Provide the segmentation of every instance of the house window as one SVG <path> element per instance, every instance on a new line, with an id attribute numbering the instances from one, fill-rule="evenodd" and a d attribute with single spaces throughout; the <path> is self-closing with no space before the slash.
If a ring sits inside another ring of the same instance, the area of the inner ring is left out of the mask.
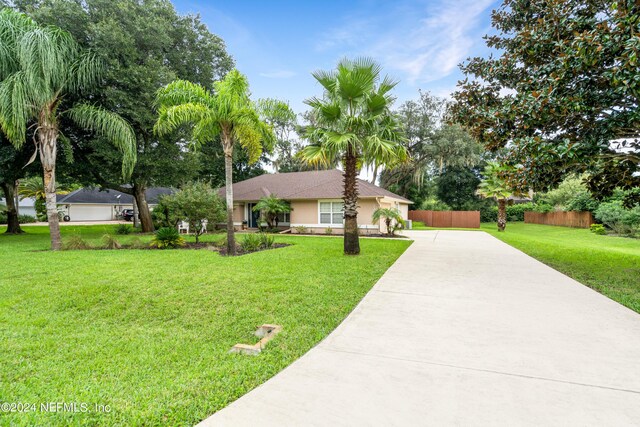
<path id="1" fill-rule="evenodd" d="M 320 224 L 337 225 L 343 225 L 343 202 L 320 202 L 319 205 Z"/>
<path id="2" fill-rule="evenodd" d="M 277 215 L 278 221 L 278 223 L 290 223 L 290 213 L 281 213 Z"/>

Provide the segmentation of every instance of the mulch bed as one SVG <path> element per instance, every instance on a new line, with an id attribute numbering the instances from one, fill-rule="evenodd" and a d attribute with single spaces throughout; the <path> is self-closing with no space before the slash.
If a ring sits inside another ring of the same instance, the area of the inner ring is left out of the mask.
<path id="1" fill-rule="evenodd" d="M 376 234 L 362 234 L 358 236 L 364 238 L 368 237 L 385 238 L 408 238 L 408 236 L 399 235 L 391 235 L 378 233 Z M 317 236 L 338 237 L 342 237 L 342 234 L 335 234 L 315 233 L 293 233 L 289 235 L 295 236 L 299 235 L 304 236 Z"/>
<path id="2" fill-rule="evenodd" d="M 243 251 L 241 247 L 239 246 L 236 247 L 236 252 L 235 256 L 239 256 L 268 250 L 291 246 L 291 244 L 279 243 L 275 243 L 271 248 L 261 249 L 254 251 Z M 227 256 L 227 252 L 226 247 L 221 247 L 223 248 L 217 248 L 217 249 L 220 254 L 220 255 Z"/>

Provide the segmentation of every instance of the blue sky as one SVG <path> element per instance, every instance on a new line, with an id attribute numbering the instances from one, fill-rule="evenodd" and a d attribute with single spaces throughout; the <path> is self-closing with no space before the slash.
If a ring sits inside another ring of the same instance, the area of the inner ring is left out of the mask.
<path id="1" fill-rule="evenodd" d="M 341 1 L 335 0 L 239 0 L 233 1 L 173 0 L 179 13 L 199 13 L 211 31 L 223 38 L 240 71 L 248 76 L 254 98 L 270 97 L 285 100 L 299 113 L 305 110 L 304 99 L 321 94 L 321 90 L 310 73 L 318 69 L 332 69 L 341 57 L 369 56 L 381 62 L 385 72 L 400 81 L 396 91 L 398 102 L 418 97 L 418 89 L 428 90 L 437 95 L 448 96 L 462 75 L 456 65 L 468 57 L 488 54 L 482 36 L 490 31 L 490 13 L 500 2 L 487 0 L 398 0 L 394 1 L 368 0 Z"/>

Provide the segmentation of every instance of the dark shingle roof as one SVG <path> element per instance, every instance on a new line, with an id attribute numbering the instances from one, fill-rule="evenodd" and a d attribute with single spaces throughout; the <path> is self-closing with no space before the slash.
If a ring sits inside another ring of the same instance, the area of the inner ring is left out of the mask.
<path id="1" fill-rule="evenodd" d="M 82 188 L 62 196 L 58 195 L 57 202 L 59 204 L 83 203 L 94 204 L 133 204 L 133 196 L 111 189 L 87 188 Z M 174 189 L 163 187 L 154 187 L 146 190 L 146 196 L 148 204 L 157 204 L 160 196 L 173 193 Z"/>
<path id="2" fill-rule="evenodd" d="M 343 173 L 339 170 L 332 170 L 266 174 L 233 184 L 234 201 L 255 201 L 269 195 L 274 195 L 285 200 L 308 199 L 335 199 L 342 198 L 343 190 Z M 408 199 L 363 180 L 357 179 L 360 198 L 389 197 L 405 201 L 411 203 Z M 224 195 L 224 186 L 220 191 L 220 195 Z"/>

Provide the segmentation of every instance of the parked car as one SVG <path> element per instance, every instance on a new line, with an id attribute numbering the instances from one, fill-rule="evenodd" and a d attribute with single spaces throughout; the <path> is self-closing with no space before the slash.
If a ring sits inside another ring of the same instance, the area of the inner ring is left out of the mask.
<path id="1" fill-rule="evenodd" d="M 127 221 L 132 221 L 134 217 L 134 210 L 132 209 L 124 209 L 121 214 L 123 219 Z"/>

